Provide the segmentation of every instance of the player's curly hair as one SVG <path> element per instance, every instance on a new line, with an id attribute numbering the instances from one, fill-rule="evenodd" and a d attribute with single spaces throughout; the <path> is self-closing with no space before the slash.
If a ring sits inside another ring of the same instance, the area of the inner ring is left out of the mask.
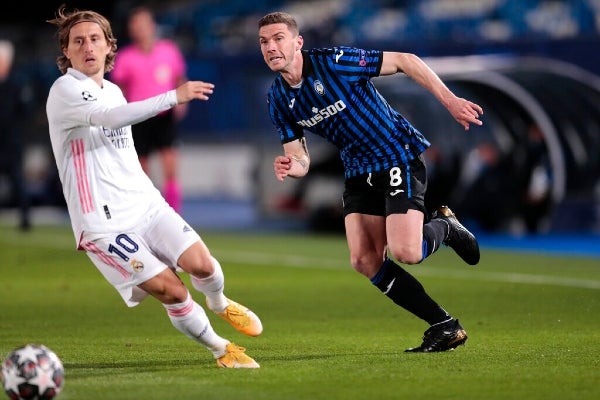
<path id="1" fill-rule="evenodd" d="M 56 18 L 46 21 L 58 27 L 57 33 L 59 46 L 61 54 L 56 60 L 59 70 L 64 74 L 72 66 L 71 62 L 62 52 L 68 47 L 70 31 L 73 26 L 82 22 L 94 22 L 98 24 L 104 32 L 105 38 L 111 49 L 105 60 L 105 72 L 109 72 L 113 69 L 116 55 L 117 45 L 117 39 L 114 37 L 110 23 L 104 16 L 94 11 L 88 10 L 81 11 L 76 9 L 71 11 L 67 11 L 65 6 L 63 5 L 58 8 Z"/>

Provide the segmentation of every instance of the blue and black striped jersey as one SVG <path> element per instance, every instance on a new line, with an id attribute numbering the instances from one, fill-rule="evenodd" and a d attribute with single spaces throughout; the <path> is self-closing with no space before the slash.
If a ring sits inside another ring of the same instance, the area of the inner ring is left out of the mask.
<path id="1" fill-rule="evenodd" d="M 429 141 L 398 112 L 392 108 L 376 89 L 370 79 L 379 76 L 384 52 L 377 50 L 366 50 L 349 47 L 334 47 L 303 51 L 303 82 L 299 88 L 293 88 L 279 75 L 272 84 L 268 94 L 268 103 L 270 116 L 280 135 L 281 142 L 286 143 L 302 137 L 307 130 L 324 138 L 335 145 L 339 150 L 347 178 L 371 172 L 381 171 L 396 165 L 403 165 L 415 158 L 429 147 Z"/>

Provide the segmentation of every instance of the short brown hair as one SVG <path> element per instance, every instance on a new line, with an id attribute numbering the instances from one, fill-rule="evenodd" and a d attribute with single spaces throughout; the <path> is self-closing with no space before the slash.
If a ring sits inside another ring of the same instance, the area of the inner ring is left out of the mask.
<path id="1" fill-rule="evenodd" d="M 105 72 L 110 72 L 113 68 L 116 55 L 117 45 L 117 39 L 114 37 L 110 23 L 104 16 L 96 12 L 88 10 L 81 11 L 76 9 L 72 11 L 68 12 L 63 5 L 58 10 L 56 18 L 46 21 L 58 27 L 57 35 L 59 47 L 62 53 L 57 58 L 56 62 L 59 69 L 63 74 L 66 73 L 67 69 L 72 66 L 71 62 L 62 52 L 68 47 L 70 31 L 73 26 L 81 22 L 95 22 L 100 26 L 104 33 L 105 38 L 111 49 L 105 60 Z"/>
<path id="2" fill-rule="evenodd" d="M 282 12 L 273 12 L 264 16 L 259 20 L 258 25 L 259 30 L 264 26 L 281 23 L 285 24 L 291 32 L 295 35 L 299 35 L 299 30 L 298 25 L 294 17 L 288 13 Z"/>

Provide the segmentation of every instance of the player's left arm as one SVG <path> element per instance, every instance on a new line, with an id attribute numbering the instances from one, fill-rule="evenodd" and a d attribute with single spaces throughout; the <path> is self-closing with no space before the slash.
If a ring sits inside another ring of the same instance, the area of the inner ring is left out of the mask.
<path id="1" fill-rule="evenodd" d="M 397 73 L 404 73 L 420 85 L 430 92 L 443 104 L 458 123 L 468 130 L 471 124 L 482 125 L 482 121 L 478 118 L 484 113 L 482 107 L 477 104 L 463 98 L 456 96 L 445 84 L 440 78 L 422 59 L 415 55 L 410 53 L 392 52 L 384 52 L 380 75 L 391 75 Z"/>

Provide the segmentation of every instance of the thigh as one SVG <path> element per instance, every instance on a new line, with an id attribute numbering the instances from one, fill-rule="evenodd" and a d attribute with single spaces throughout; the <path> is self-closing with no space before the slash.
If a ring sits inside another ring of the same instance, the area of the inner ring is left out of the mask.
<path id="1" fill-rule="evenodd" d="M 403 254 L 415 252 L 420 254 L 422 245 L 423 235 L 424 214 L 420 211 L 412 209 L 408 209 L 406 213 L 389 215 L 386 219 L 386 234 L 389 251 L 393 254 Z"/>
<path id="2" fill-rule="evenodd" d="M 386 226 L 388 249 L 391 255 L 402 262 L 414 263 L 422 258 L 423 225 L 426 214 L 424 198 L 427 186 L 426 168 L 421 156 L 404 166 L 398 166 L 389 170 L 389 183 L 386 189 Z"/>
<path id="3" fill-rule="evenodd" d="M 343 204 L 343 211 L 345 217 L 354 213 L 359 214 L 377 216 L 385 216 L 385 193 L 387 180 L 383 171 L 375 174 L 367 174 L 345 179 L 344 183 Z"/>
<path id="4" fill-rule="evenodd" d="M 385 219 L 383 216 L 379 216 L 355 213 L 351 213 L 345 217 L 345 222 L 346 236 L 350 254 L 350 260 L 353 268 L 362 274 L 370 278 L 376 274 L 384 259 L 386 244 Z"/>
<path id="5" fill-rule="evenodd" d="M 425 164 L 420 157 L 404 165 L 393 166 L 386 170 L 352 178 L 346 180 L 344 195 L 344 211 L 346 218 L 346 230 L 353 264 L 367 274 L 371 272 L 371 268 L 378 268 L 384 252 L 388 246 L 393 254 L 402 255 L 410 259 L 414 258 L 414 254 L 419 254 L 422 243 L 422 229 L 425 212 L 424 199 L 427 184 Z"/>
<path id="6" fill-rule="evenodd" d="M 169 266 L 175 268 L 179 266 L 178 262 L 183 253 L 192 246 L 195 242 L 201 242 L 201 238 L 198 234 L 179 214 L 169 207 L 163 207 L 157 214 L 149 228 L 144 233 L 144 237 L 152 251 L 165 263 Z"/>
<path id="7" fill-rule="evenodd" d="M 427 188 L 427 174 L 425 165 L 421 156 L 406 164 L 393 166 L 386 170 L 362 175 L 346 179 L 343 199 L 344 203 L 344 215 L 355 213 L 384 216 L 395 214 L 406 214 L 408 210 L 417 210 L 426 213 L 424 202 L 425 193 Z"/>
<path id="8" fill-rule="evenodd" d="M 385 192 L 378 182 L 385 176 L 384 172 L 375 174 L 368 174 L 346 179 L 343 200 L 345 227 L 347 240 L 350 253 L 350 261 L 355 270 L 368 277 L 372 277 L 381 266 L 386 245 L 385 228 Z"/>
<path id="9" fill-rule="evenodd" d="M 401 214 L 405 214 L 410 210 L 416 210 L 426 214 L 425 203 L 425 195 L 427 187 L 427 175 L 426 168 L 422 156 L 413 160 L 407 164 L 393 167 L 387 171 L 387 181 L 380 182 L 381 187 L 385 192 L 385 201 L 386 215 Z"/>
<path id="10" fill-rule="evenodd" d="M 186 249 L 178 259 L 178 267 L 182 270 L 200 279 L 209 277 L 214 273 L 215 267 L 213 263 L 213 259 L 208 248 L 202 240 L 199 240 Z"/>

